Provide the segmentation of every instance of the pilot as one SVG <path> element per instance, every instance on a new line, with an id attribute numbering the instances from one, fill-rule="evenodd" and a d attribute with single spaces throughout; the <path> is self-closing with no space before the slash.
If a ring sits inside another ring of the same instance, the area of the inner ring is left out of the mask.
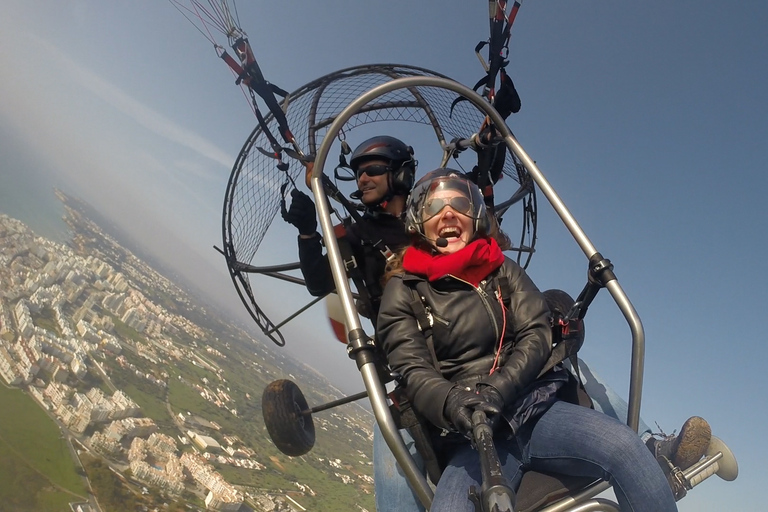
<path id="1" fill-rule="evenodd" d="M 361 143 L 353 152 L 350 158 L 350 168 L 354 171 L 358 190 L 353 196 L 361 200 L 365 208 L 361 221 L 353 224 L 347 231 L 346 237 L 366 287 L 369 300 L 368 311 L 360 311 L 375 322 L 382 291 L 381 279 L 384 274 L 387 259 L 409 242 L 401 219 L 406 199 L 414 183 L 417 162 L 412 148 L 400 140 L 390 136 L 376 136 Z M 323 296 L 334 290 L 335 286 L 327 257 L 323 252 L 321 241 L 317 228 L 315 205 L 307 194 L 293 188 L 290 209 L 283 208 L 282 215 L 285 221 L 295 226 L 299 232 L 298 242 L 300 266 L 309 293 L 314 296 Z"/>

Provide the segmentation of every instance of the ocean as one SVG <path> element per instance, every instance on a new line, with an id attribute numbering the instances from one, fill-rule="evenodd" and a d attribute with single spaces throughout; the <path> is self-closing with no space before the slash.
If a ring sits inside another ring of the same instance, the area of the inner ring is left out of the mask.
<path id="1" fill-rule="evenodd" d="M 68 227 L 63 221 L 64 206 L 54 193 L 56 187 L 66 191 L 66 184 L 59 183 L 51 172 L 22 146 L 16 138 L 0 126 L 0 212 L 24 222 L 38 235 L 59 242 L 64 242 L 70 238 Z"/>

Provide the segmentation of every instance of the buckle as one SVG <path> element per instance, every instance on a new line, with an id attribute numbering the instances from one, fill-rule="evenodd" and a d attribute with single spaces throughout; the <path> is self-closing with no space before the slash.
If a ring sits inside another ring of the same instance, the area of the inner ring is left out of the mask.
<path id="1" fill-rule="evenodd" d="M 345 270 L 349 273 L 350 269 L 357 268 L 358 266 L 356 259 L 353 255 L 349 260 L 343 260 L 344 266 L 345 266 Z"/>

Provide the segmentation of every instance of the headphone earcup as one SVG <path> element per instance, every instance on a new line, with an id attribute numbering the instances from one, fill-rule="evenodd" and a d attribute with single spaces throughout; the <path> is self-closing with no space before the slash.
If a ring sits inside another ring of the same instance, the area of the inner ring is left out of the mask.
<path id="1" fill-rule="evenodd" d="M 409 166 L 401 166 L 396 173 L 393 174 L 392 188 L 394 193 L 405 194 L 409 194 L 414 184 L 415 170 Z"/>
<path id="2" fill-rule="evenodd" d="M 475 232 L 484 236 L 488 235 L 491 229 L 490 220 L 487 208 L 484 205 L 479 216 L 475 223 Z"/>
<path id="3" fill-rule="evenodd" d="M 411 235 L 421 234 L 421 230 L 418 224 L 415 219 L 413 211 L 408 210 L 405 214 L 405 218 L 404 220 L 406 232 Z"/>

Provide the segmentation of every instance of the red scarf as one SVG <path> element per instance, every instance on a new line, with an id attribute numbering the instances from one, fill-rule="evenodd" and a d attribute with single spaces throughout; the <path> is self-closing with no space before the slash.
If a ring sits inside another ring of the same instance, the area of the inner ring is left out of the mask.
<path id="1" fill-rule="evenodd" d="M 505 257 L 494 238 L 482 238 L 472 242 L 455 253 L 449 254 L 432 254 L 414 246 L 409 247 L 406 251 L 403 260 L 403 268 L 410 273 L 425 276 L 432 282 L 449 274 L 470 283 L 474 286 L 478 286 L 479 282 L 503 264 Z"/>

